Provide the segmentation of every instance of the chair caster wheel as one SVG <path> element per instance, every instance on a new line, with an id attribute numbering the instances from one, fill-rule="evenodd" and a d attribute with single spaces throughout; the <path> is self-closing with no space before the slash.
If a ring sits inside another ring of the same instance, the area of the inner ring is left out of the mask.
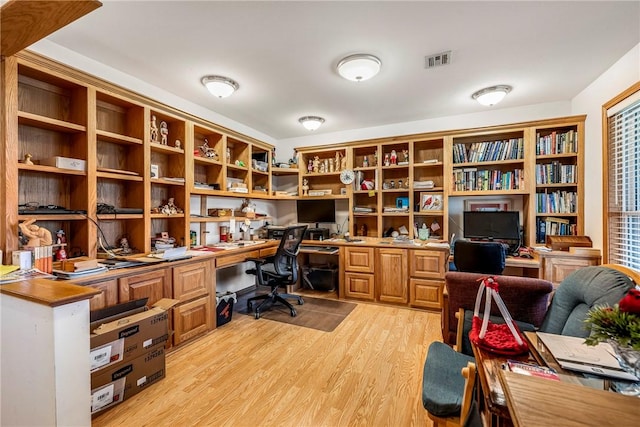
<path id="1" fill-rule="evenodd" d="M 292 309 L 291 311 L 291 315 L 292 317 L 296 317 L 297 315 L 297 313 L 295 309 Z"/>
<path id="2" fill-rule="evenodd" d="M 298 305 L 302 305 L 304 304 L 304 300 L 301 298 L 299 299 L 298 300 Z"/>
<path id="3" fill-rule="evenodd" d="M 255 319 L 259 319 L 260 318 L 260 314 L 261 313 L 258 312 L 254 313 L 254 315 Z"/>

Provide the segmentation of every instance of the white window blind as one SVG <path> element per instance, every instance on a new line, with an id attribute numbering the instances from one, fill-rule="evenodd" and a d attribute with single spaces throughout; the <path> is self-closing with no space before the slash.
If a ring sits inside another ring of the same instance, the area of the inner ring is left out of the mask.
<path id="1" fill-rule="evenodd" d="M 634 102 L 625 106 L 608 117 L 608 191 L 606 195 L 608 199 L 608 225 L 607 235 L 608 247 L 608 262 L 623 265 L 640 271 L 640 117 L 640 100 Z"/>

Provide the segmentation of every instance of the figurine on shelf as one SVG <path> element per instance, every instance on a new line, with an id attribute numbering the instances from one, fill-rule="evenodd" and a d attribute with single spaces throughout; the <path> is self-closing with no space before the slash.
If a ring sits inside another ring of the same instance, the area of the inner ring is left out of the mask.
<path id="1" fill-rule="evenodd" d="M 319 173 L 320 171 L 320 161 L 318 156 L 315 156 L 313 160 L 313 172 L 315 173 Z"/>
<path id="2" fill-rule="evenodd" d="M 227 147 L 226 150 L 226 159 L 227 163 L 232 163 L 231 160 L 231 151 L 230 147 Z"/>
<path id="3" fill-rule="evenodd" d="M 309 174 L 310 173 L 313 172 L 313 160 L 311 159 L 309 159 L 308 165 L 307 169 Z"/>
<path id="4" fill-rule="evenodd" d="M 59 261 L 67 259 L 67 254 L 65 246 L 66 246 L 66 236 L 64 230 L 61 229 L 56 232 L 56 244 L 60 246 L 55 253 L 55 257 L 57 261 Z"/>
<path id="5" fill-rule="evenodd" d="M 157 142 L 158 140 L 158 131 L 157 120 L 155 115 L 151 115 L 150 134 L 150 138 L 151 142 Z"/>
<path id="6" fill-rule="evenodd" d="M 389 153 L 386 153 L 385 155 L 384 162 L 384 166 L 390 166 L 390 157 Z"/>
<path id="7" fill-rule="evenodd" d="M 214 160 L 218 160 L 218 155 L 216 151 L 208 145 L 208 141 L 205 137 L 203 144 L 198 148 L 204 157 L 209 158 Z"/>
<path id="8" fill-rule="evenodd" d="M 347 157 L 343 155 L 341 158 L 341 164 L 340 169 L 342 170 L 346 170 L 347 168 Z"/>
<path id="9" fill-rule="evenodd" d="M 25 154 L 23 163 L 26 165 L 34 165 L 33 161 L 30 159 L 32 159 L 32 155 L 30 153 L 26 153 L 28 154 Z"/>
<path id="10" fill-rule="evenodd" d="M 309 187 L 308 182 L 307 178 L 303 179 L 303 183 L 302 188 L 303 196 L 307 196 L 308 194 Z"/>
<path id="11" fill-rule="evenodd" d="M 175 148 L 180 149 L 181 149 L 181 141 L 178 139 L 176 139 L 174 144 Z"/>
<path id="12" fill-rule="evenodd" d="M 329 160 L 329 166 L 327 171 L 330 172 L 334 172 L 334 160 L 335 159 L 331 158 Z"/>
<path id="13" fill-rule="evenodd" d="M 390 158 L 390 164 L 392 165 L 396 165 L 397 163 L 397 154 L 395 149 L 391 151 Z"/>
<path id="14" fill-rule="evenodd" d="M 66 236 L 64 230 L 61 229 L 56 232 L 56 243 L 57 245 L 61 245 L 66 244 Z"/>
<path id="15" fill-rule="evenodd" d="M 163 121 L 162 121 L 160 125 L 160 135 L 161 139 L 160 143 L 163 145 L 167 145 L 168 143 L 168 132 L 169 134 L 167 122 Z"/>
<path id="16" fill-rule="evenodd" d="M 403 156 L 403 161 L 407 163 L 408 165 L 409 159 L 409 151 L 408 149 L 404 149 L 402 150 Z"/>
<path id="17" fill-rule="evenodd" d="M 329 164 L 328 159 L 323 159 L 324 170 L 323 173 L 328 173 L 329 171 Z"/>
<path id="18" fill-rule="evenodd" d="M 119 242 L 120 249 L 120 253 L 123 254 L 129 254 L 133 251 L 132 250 L 129 244 L 127 237 L 122 237 Z"/>
<path id="19" fill-rule="evenodd" d="M 47 229 L 36 225 L 35 223 L 36 219 L 32 218 L 23 222 L 18 225 L 23 235 L 28 238 L 27 246 L 37 247 L 42 246 L 49 246 L 53 244 L 51 232 Z"/>
<path id="20" fill-rule="evenodd" d="M 365 168 L 369 166 L 368 156 L 366 154 L 363 159 L 362 167 L 366 167 Z"/>
<path id="21" fill-rule="evenodd" d="M 374 153 L 374 162 L 373 166 L 378 166 L 378 150 L 376 149 Z"/>
<path id="22" fill-rule="evenodd" d="M 164 214 L 169 215 L 173 215 L 184 212 L 179 208 L 175 205 L 174 199 L 173 197 L 168 199 L 167 204 L 162 206 L 161 209 L 161 213 Z"/>
<path id="23" fill-rule="evenodd" d="M 335 158 L 335 171 L 338 172 L 341 170 L 341 155 L 339 151 L 336 151 Z"/>
<path id="24" fill-rule="evenodd" d="M 325 164 L 325 162 L 321 162 L 320 164 L 320 168 L 319 173 L 323 174 L 326 173 Z"/>

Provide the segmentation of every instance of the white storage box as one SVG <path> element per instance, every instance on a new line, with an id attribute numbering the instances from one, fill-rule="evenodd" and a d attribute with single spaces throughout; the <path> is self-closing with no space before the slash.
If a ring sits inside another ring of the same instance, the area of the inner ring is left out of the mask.
<path id="1" fill-rule="evenodd" d="M 52 157 L 40 160 L 40 165 L 45 165 L 52 166 L 64 169 L 69 169 L 73 170 L 86 171 L 86 161 L 78 159 L 73 158 L 69 158 L 58 156 L 54 156 L 56 157 Z"/>

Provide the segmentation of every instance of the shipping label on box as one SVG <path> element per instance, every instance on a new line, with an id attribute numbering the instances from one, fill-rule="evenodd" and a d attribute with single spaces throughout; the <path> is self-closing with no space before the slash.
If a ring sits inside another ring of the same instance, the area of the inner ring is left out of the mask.
<path id="1" fill-rule="evenodd" d="M 117 404 L 133 396 L 152 384 L 165 377 L 165 354 L 164 347 L 159 347 L 134 359 L 118 363 L 91 374 L 91 410 L 92 414 Z"/>
<path id="2" fill-rule="evenodd" d="M 168 338 L 168 309 L 180 301 L 169 299 L 161 299 L 149 310 L 123 317 L 101 325 L 93 331 L 90 337 L 90 362 L 92 372 L 103 369 L 108 366 L 135 358 L 157 346 L 163 346 Z"/>

